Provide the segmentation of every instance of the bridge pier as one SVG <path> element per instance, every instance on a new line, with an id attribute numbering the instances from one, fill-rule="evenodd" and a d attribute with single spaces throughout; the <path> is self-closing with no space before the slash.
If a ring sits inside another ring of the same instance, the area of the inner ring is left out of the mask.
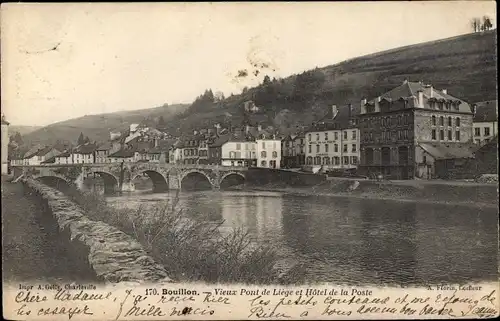
<path id="1" fill-rule="evenodd" d="M 135 185 L 131 182 L 123 182 L 120 190 L 123 192 L 131 192 L 135 191 Z"/>

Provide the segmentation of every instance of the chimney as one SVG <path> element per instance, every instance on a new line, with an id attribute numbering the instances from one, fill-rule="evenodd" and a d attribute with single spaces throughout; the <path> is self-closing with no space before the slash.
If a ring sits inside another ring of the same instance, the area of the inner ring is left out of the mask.
<path id="1" fill-rule="evenodd" d="M 197 129 L 196 131 L 195 129 L 193 132 L 193 135 L 197 135 L 198 133 Z"/>
<path id="2" fill-rule="evenodd" d="M 447 89 L 442 89 L 442 93 L 444 94 L 447 94 Z"/>
<path id="3" fill-rule="evenodd" d="M 245 133 L 248 134 L 250 130 L 250 127 L 247 123 L 245 126 Z"/>
<path id="4" fill-rule="evenodd" d="M 336 105 L 332 105 L 332 119 L 336 119 L 334 118 L 336 117 L 338 113 L 338 109 Z"/>
<path id="5" fill-rule="evenodd" d="M 375 100 L 375 112 L 380 112 L 380 108 L 379 103 L 381 100 L 381 96 L 378 96 Z"/>
<path id="6" fill-rule="evenodd" d="M 472 104 L 472 109 L 471 107 L 473 115 L 475 115 L 477 110 L 477 105 L 476 104 Z"/>
<path id="7" fill-rule="evenodd" d="M 424 107 L 423 98 L 423 91 L 419 90 L 418 93 L 418 106 L 419 108 L 423 108 Z"/>
<path id="8" fill-rule="evenodd" d="M 219 135 L 220 133 L 220 129 L 221 127 L 219 123 L 217 123 L 213 126 L 216 128 L 216 135 Z"/>
<path id="9" fill-rule="evenodd" d="M 432 84 L 430 87 L 430 98 L 433 98 L 434 96 L 434 90 Z"/>
<path id="10" fill-rule="evenodd" d="M 365 114 L 366 112 L 366 106 L 365 106 L 367 102 L 367 99 L 365 98 L 363 99 L 362 99 L 360 104 L 361 106 L 361 114 Z"/>

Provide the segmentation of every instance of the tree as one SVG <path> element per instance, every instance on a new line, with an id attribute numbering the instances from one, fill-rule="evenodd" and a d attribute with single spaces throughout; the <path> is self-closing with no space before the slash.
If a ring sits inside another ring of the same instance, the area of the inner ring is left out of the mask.
<path id="1" fill-rule="evenodd" d="M 85 143 L 85 139 L 83 133 L 84 132 L 81 132 L 78 138 L 77 143 L 79 145 L 81 145 Z"/>
<path id="2" fill-rule="evenodd" d="M 11 137 L 11 141 L 16 143 L 19 146 L 23 144 L 23 141 L 21 136 L 19 132 L 15 132 L 15 134 Z"/>
<path id="3" fill-rule="evenodd" d="M 90 143 L 90 140 L 88 136 L 87 135 L 84 139 L 84 144 Z"/>
<path id="4" fill-rule="evenodd" d="M 493 26 L 491 20 L 488 16 L 483 16 L 483 22 L 482 26 L 484 31 L 490 30 Z"/>
<path id="5" fill-rule="evenodd" d="M 471 26 L 474 32 L 479 32 L 481 27 L 481 22 L 479 18 L 472 18 L 471 21 Z"/>
<path id="6" fill-rule="evenodd" d="M 265 86 L 270 84 L 271 82 L 270 77 L 267 75 L 266 75 L 263 80 L 263 85 Z"/>
<path id="7" fill-rule="evenodd" d="M 166 126 L 166 122 L 164 118 L 162 117 L 164 116 L 160 116 L 158 119 L 157 124 L 157 128 L 160 129 L 164 129 Z"/>

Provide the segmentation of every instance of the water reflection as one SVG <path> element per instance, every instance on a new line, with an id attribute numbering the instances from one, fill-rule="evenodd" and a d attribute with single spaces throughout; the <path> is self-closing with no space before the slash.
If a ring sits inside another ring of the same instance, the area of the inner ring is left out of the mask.
<path id="1" fill-rule="evenodd" d="M 278 247 L 282 256 L 306 265 L 306 279 L 310 282 L 327 282 L 357 284 L 363 283 L 382 284 L 388 283 L 411 284 L 472 281 L 496 278 L 498 245 L 496 213 L 495 209 L 481 210 L 455 206 L 441 206 L 424 204 L 324 197 L 296 196 L 269 192 L 226 191 L 222 192 L 205 191 L 201 192 L 181 192 L 180 206 L 193 218 L 214 221 L 225 221 L 220 230 L 225 233 L 239 227 L 247 229 L 256 241 L 262 244 L 273 244 Z M 172 199 L 174 192 L 161 194 L 133 194 L 108 199 L 111 204 L 132 207 L 145 203 L 156 204 L 160 200 Z"/>

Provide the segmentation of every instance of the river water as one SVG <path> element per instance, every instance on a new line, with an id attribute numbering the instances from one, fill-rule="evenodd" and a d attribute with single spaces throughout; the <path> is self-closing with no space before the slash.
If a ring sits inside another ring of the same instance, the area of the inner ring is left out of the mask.
<path id="1" fill-rule="evenodd" d="M 299 196 L 276 192 L 246 191 L 181 191 L 180 196 L 180 205 L 190 217 L 217 221 L 224 220 L 221 232 L 227 232 L 234 228 L 242 227 L 248 230 L 256 243 L 275 245 L 284 259 L 291 263 L 303 263 L 306 268 L 305 277 L 308 282 L 331 282 L 337 284 L 397 284 L 414 285 L 445 283 L 461 283 L 497 279 L 498 254 L 497 210 L 493 208 L 483 209 L 446 205 L 317 196 Z M 175 197 L 175 192 L 161 193 L 136 192 L 124 195 L 109 197 L 107 202 L 115 207 L 137 208 L 141 205 L 154 205 Z"/>

